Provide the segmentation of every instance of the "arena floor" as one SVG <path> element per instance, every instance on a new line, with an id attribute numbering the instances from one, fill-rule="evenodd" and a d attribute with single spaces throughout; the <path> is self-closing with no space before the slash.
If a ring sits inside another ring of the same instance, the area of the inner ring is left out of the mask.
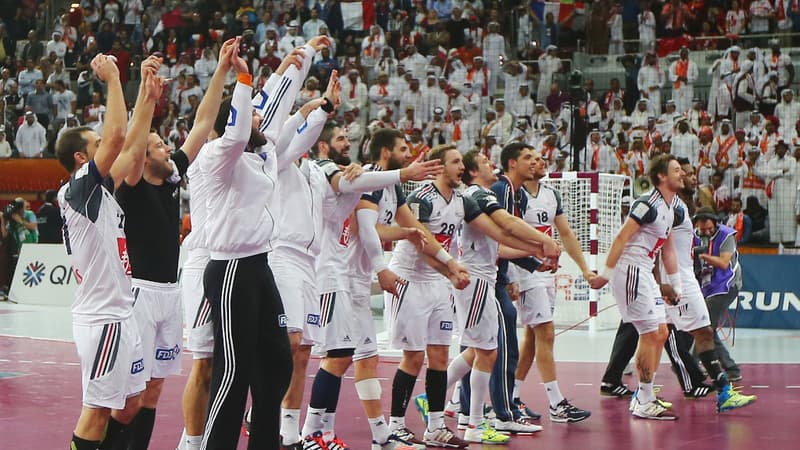
<path id="1" fill-rule="evenodd" d="M 599 382 L 613 339 L 613 331 L 594 332 L 571 330 L 556 338 L 556 353 L 561 390 L 574 404 L 593 412 L 592 418 L 577 425 L 555 424 L 543 419 L 543 431 L 533 436 L 514 438 L 509 446 L 491 448 L 526 449 L 534 448 L 651 449 L 743 449 L 762 448 L 776 450 L 797 448 L 795 407 L 800 409 L 800 332 L 775 330 L 737 330 L 733 355 L 742 366 L 744 379 L 741 383 L 745 391 L 759 395 L 758 402 L 747 408 L 722 414 L 715 413 L 713 399 L 682 400 L 679 384 L 665 363 L 655 382 L 663 385 L 660 395 L 673 402 L 680 419 L 675 423 L 638 420 L 628 414 L 626 401 L 598 396 Z M 14 448 L 45 450 L 66 448 L 80 405 L 80 374 L 75 350 L 72 342 L 69 308 L 28 306 L 0 303 L 0 427 L 4 441 Z M 173 450 L 183 429 L 180 401 L 185 376 L 191 363 L 191 355 L 183 354 L 184 375 L 167 380 L 150 449 Z M 337 432 L 353 450 L 369 450 L 369 430 L 352 383 L 344 382 L 337 421 Z M 523 397 L 537 412 L 545 411 L 546 399 L 534 370 L 523 390 Z M 397 359 L 396 352 L 384 351 L 379 369 L 384 392 L 389 390 Z M 411 408 L 407 417 L 410 429 L 422 431 L 421 419 Z M 318 359 L 310 364 L 309 373 L 315 373 Z M 246 439 L 243 435 L 238 448 L 246 449 Z M 418 391 L 423 392 L 425 381 L 418 381 Z M 384 406 L 388 414 L 389 401 L 385 395 Z M 308 377 L 306 395 L 313 380 Z"/>

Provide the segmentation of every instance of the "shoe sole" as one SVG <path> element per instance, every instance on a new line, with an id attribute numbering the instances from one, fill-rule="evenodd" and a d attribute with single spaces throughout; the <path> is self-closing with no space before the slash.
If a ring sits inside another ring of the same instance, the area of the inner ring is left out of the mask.
<path id="1" fill-rule="evenodd" d="M 724 412 L 733 410 L 741 408 L 748 406 L 752 404 L 756 401 L 756 399 L 752 399 L 752 400 L 746 403 L 728 407 L 723 409 L 718 408 L 717 412 Z"/>
<path id="2" fill-rule="evenodd" d="M 432 441 L 424 441 L 426 447 L 443 448 L 465 448 L 469 445 L 463 446 L 438 442 Z"/>
<path id="3" fill-rule="evenodd" d="M 560 423 L 575 423 L 583 421 L 589 418 L 592 415 L 588 415 L 581 418 L 576 419 L 572 418 L 566 418 L 566 419 L 550 417 L 551 422 Z"/>
<path id="4" fill-rule="evenodd" d="M 600 391 L 600 395 L 605 397 L 624 398 L 628 398 L 633 394 L 632 390 L 630 393 L 622 394 L 616 394 L 612 392 L 610 392 Z"/>
<path id="5" fill-rule="evenodd" d="M 632 414 L 633 416 L 638 418 L 645 419 L 663 421 L 674 421 L 678 419 L 678 417 L 676 416 L 650 416 L 638 414 L 634 411 Z"/>
<path id="6" fill-rule="evenodd" d="M 530 436 L 538 432 L 542 432 L 542 428 L 534 431 L 513 431 L 501 430 L 495 429 L 498 433 L 506 435 L 517 436 Z"/>

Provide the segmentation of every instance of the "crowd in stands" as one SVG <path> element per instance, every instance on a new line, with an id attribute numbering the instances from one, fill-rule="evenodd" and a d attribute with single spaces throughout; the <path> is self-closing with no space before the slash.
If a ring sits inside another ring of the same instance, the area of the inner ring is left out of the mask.
<path id="1" fill-rule="evenodd" d="M 800 215 L 796 145 L 800 145 L 800 103 L 794 98 L 795 70 L 790 57 L 784 51 L 793 37 L 779 38 L 767 48 L 736 48 L 738 35 L 800 30 L 800 9 L 796 0 L 719 1 L 715 0 L 527 2 L 475 0 L 382 0 L 352 3 L 333 0 L 270 1 L 132 0 L 86 0 L 51 17 L 46 2 L 11 3 L 0 12 L 0 89 L 3 93 L 0 157 L 49 157 L 62 130 L 84 124 L 102 130 L 104 87 L 87 65 L 99 51 L 116 56 L 129 106 L 135 102 L 139 60 L 159 51 L 166 59 L 160 74 L 171 81 L 156 109 L 153 125 L 174 149 L 182 145 L 215 66 L 220 44 L 229 37 L 243 35 L 242 49 L 255 75 L 255 87 L 261 87 L 283 56 L 317 33 L 334 37 L 332 48 L 319 54 L 296 102 L 298 107 L 323 93 L 333 69 L 341 73 L 344 104 L 339 120 L 347 126 L 353 156 L 364 162 L 364 149 L 374 129 L 393 126 L 405 132 L 415 153 L 444 142 L 454 142 L 462 152 L 479 147 L 496 162 L 502 145 L 515 141 L 529 142 L 549 161 L 551 171 L 577 169 L 624 174 L 637 181 L 652 156 L 666 151 L 688 159 L 698 174 L 698 202 L 751 227 L 739 237 L 755 241 L 794 244 Z M 581 90 L 569 89 L 570 54 L 583 41 L 590 50 L 625 55 L 617 77 L 610 81 L 581 79 Z M 699 72 L 693 49 L 726 48 L 710 70 L 712 85 L 708 93 L 693 89 Z M 671 63 L 655 54 L 663 40 L 685 36 L 725 36 L 718 40 L 687 40 L 688 47 L 675 52 Z"/>

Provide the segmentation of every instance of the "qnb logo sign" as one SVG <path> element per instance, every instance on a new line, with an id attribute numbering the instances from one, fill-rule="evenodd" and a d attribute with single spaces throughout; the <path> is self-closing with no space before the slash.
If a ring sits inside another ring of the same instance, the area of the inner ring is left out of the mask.
<path id="1" fill-rule="evenodd" d="M 747 311 L 754 310 L 770 312 L 773 311 L 782 311 L 787 312 L 789 311 L 800 312 L 800 300 L 796 292 L 772 292 L 758 291 L 754 292 L 742 291 L 739 294 L 738 303 L 742 310 Z M 729 309 L 735 309 L 738 302 L 732 302 Z"/>
<path id="2" fill-rule="evenodd" d="M 156 360 L 165 361 L 173 360 L 177 358 L 181 351 L 180 347 L 176 345 L 174 348 L 168 349 L 161 348 L 157 348 L 155 356 Z"/>
<path id="3" fill-rule="evenodd" d="M 37 261 L 28 264 L 23 274 L 23 282 L 26 286 L 30 287 L 39 285 L 44 277 L 45 271 L 45 267 L 44 263 Z"/>

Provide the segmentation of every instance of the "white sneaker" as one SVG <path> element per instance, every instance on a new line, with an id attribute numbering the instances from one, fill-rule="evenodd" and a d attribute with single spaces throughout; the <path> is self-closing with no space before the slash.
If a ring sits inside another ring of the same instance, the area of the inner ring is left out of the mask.
<path id="1" fill-rule="evenodd" d="M 496 431 L 505 434 L 526 435 L 541 431 L 542 427 L 526 419 L 519 419 L 511 421 L 503 421 L 495 419 L 493 424 Z"/>
<path id="2" fill-rule="evenodd" d="M 632 414 L 637 417 L 654 420 L 675 420 L 678 418 L 673 411 L 665 407 L 659 402 L 657 400 L 642 404 L 636 400 Z"/>
<path id="3" fill-rule="evenodd" d="M 445 416 L 450 417 L 454 417 L 459 413 L 460 409 L 460 402 L 453 402 L 449 399 L 448 402 L 445 408 L 444 412 Z"/>
<path id="4" fill-rule="evenodd" d="M 385 443 L 379 444 L 373 441 L 371 447 L 372 450 L 424 450 L 426 447 L 423 445 L 416 445 L 406 441 L 400 438 L 394 434 L 391 434 Z"/>
<path id="5" fill-rule="evenodd" d="M 467 430 L 469 421 L 469 417 L 470 416 L 459 413 L 458 416 L 458 420 L 457 429 L 462 430 Z"/>

